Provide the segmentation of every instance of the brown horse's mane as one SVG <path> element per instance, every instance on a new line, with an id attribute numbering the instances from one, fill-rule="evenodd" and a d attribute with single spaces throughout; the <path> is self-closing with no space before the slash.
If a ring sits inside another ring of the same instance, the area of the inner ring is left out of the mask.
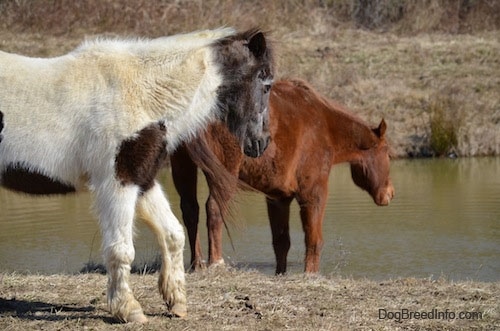
<path id="1" fill-rule="evenodd" d="M 311 99 L 319 102 L 322 107 L 317 107 L 318 110 L 327 111 L 332 114 L 339 116 L 350 122 L 357 124 L 354 128 L 356 129 L 356 136 L 360 137 L 357 144 L 360 149 L 368 149 L 376 145 L 379 141 L 371 126 L 359 116 L 346 109 L 344 106 L 322 95 L 318 92 L 307 82 L 301 79 L 294 78 L 290 78 L 282 81 L 288 83 L 294 87 L 301 90 L 305 94 L 309 95 Z"/>
<path id="2" fill-rule="evenodd" d="M 293 86 L 302 90 L 306 93 L 312 96 L 312 98 L 319 101 L 324 107 L 332 112 L 337 113 L 347 118 L 352 121 L 370 129 L 370 125 L 368 123 L 358 116 L 349 111 L 342 105 L 322 95 L 307 82 L 301 79 L 297 78 L 290 78 L 282 80 L 288 82 L 293 85 Z"/>

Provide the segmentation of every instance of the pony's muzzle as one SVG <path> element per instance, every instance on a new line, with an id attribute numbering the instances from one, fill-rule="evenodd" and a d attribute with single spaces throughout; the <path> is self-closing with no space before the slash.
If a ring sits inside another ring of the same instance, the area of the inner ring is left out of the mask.
<path id="1" fill-rule="evenodd" d="M 261 156 L 267 148 L 270 142 L 270 137 L 271 136 L 267 135 L 265 137 L 257 139 L 246 139 L 243 150 L 245 155 L 254 158 Z"/>

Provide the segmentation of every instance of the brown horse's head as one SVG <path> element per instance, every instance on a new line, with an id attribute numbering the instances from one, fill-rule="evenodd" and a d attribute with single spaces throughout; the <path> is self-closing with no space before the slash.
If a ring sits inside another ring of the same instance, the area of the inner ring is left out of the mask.
<path id="1" fill-rule="evenodd" d="M 273 79 L 273 64 L 271 51 L 266 41 L 264 34 L 258 30 L 253 29 L 221 40 L 215 46 L 217 50 L 217 56 L 216 61 L 221 65 L 220 70 L 224 80 L 218 91 L 218 104 L 221 110 L 221 116 L 231 132 L 236 136 L 245 154 L 252 157 L 259 157 L 269 145 L 270 135 L 268 122 L 269 114 L 268 105 L 271 86 Z"/>
<path id="2" fill-rule="evenodd" d="M 383 119 L 379 126 L 371 131 L 373 132 L 371 143 L 362 147 L 360 162 L 351 162 L 351 172 L 352 178 L 355 184 L 369 193 L 377 205 L 383 206 L 388 205 L 394 196 L 394 188 L 389 176 L 390 164 L 389 148 L 385 139 L 386 124 Z"/>

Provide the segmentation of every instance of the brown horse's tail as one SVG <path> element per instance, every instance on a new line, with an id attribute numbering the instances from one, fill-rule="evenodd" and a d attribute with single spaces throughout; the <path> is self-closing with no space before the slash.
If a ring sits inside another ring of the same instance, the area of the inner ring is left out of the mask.
<path id="1" fill-rule="evenodd" d="M 226 216 L 230 215 L 231 211 L 231 201 L 238 189 L 239 183 L 238 177 L 229 172 L 212 150 L 207 142 L 205 131 L 199 132 L 198 136 L 185 144 L 187 150 L 193 162 L 204 171 L 207 181 L 211 183 L 211 194 L 218 205 L 225 224 Z"/>

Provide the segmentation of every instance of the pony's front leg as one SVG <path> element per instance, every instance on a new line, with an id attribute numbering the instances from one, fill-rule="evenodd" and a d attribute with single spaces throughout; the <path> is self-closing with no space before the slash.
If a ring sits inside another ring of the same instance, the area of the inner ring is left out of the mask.
<path id="1" fill-rule="evenodd" d="M 107 296 L 109 308 L 113 316 L 119 320 L 125 322 L 146 322 L 147 320 L 138 301 L 134 297 L 129 284 L 130 266 L 134 258 L 135 253 L 133 243 L 133 223 L 137 198 L 139 191 L 138 187 L 131 185 L 123 186 L 118 183 L 113 182 L 106 186 L 96 190 L 96 206 L 103 238 L 103 248 L 104 258 L 108 274 L 108 289 Z"/>
<path id="2" fill-rule="evenodd" d="M 183 258 L 183 253 L 185 238 L 184 229 L 171 210 L 169 203 L 164 194 L 159 184 L 155 182 L 154 186 L 140 196 L 138 203 L 138 215 L 151 229 L 157 237 L 162 255 L 162 262 L 159 279 L 159 289 L 171 313 L 179 317 L 183 317 L 187 315 L 187 302 L 185 288 L 185 278 Z"/>

